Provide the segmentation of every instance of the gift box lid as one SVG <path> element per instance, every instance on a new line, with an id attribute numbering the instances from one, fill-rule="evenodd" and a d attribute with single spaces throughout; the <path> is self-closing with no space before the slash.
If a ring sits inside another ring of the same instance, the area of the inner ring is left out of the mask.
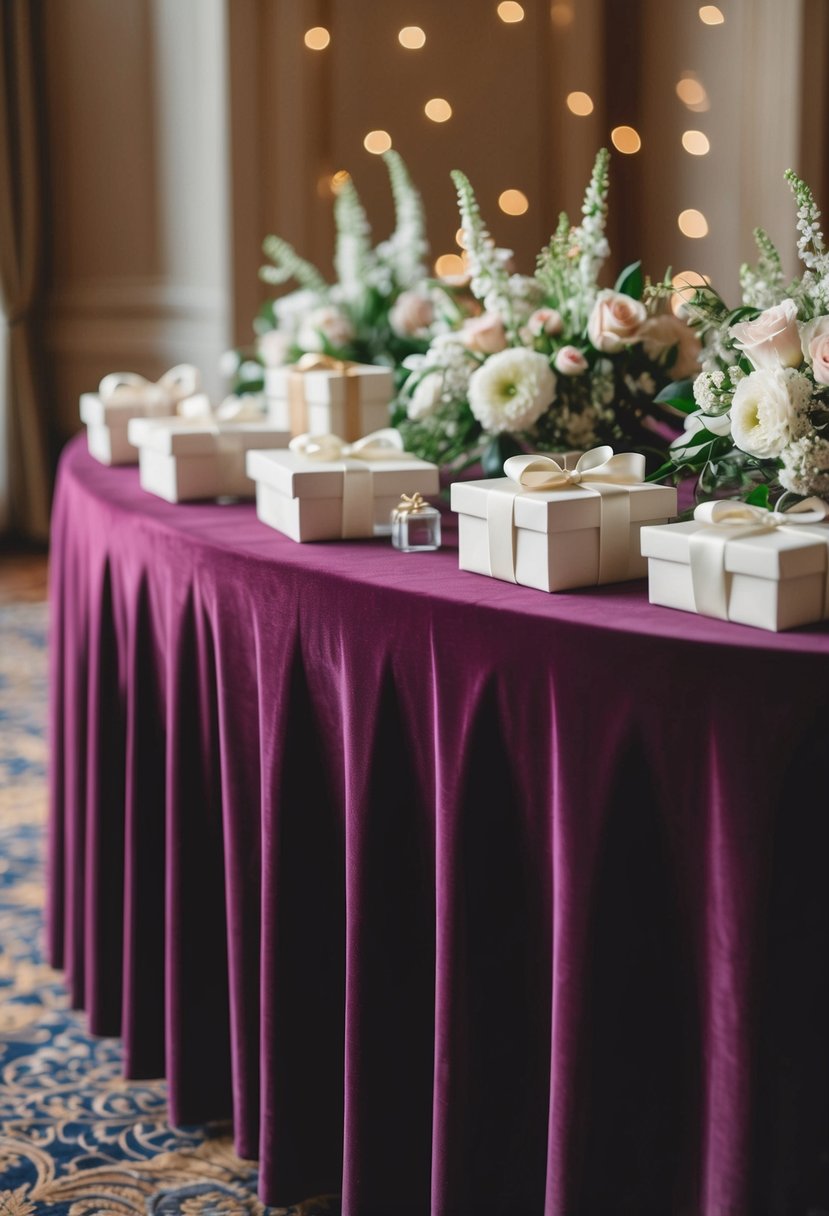
<path id="1" fill-rule="evenodd" d="M 128 402 L 105 402 L 99 393 L 83 393 L 80 397 L 80 418 L 87 425 L 126 426 L 132 418 L 157 418 L 169 416 L 171 407 L 168 403 L 155 402 L 149 403 L 132 400 Z"/>
<path id="2" fill-rule="evenodd" d="M 222 440 L 226 446 L 231 444 L 241 449 L 250 444 L 264 446 L 275 441 L 277 437 L 284 441 L 286 434 L 265 420 L 252 422 L 229 422 L 218 425 L 209 421 L 197 424 L 178 417 L 159 419 L 132 419 L 128 427 L 128 440 L 138 447 L 146 447 L 165 455 L 173 456 L 214 454 L 217 449 L 217 440 Z"/>
<path id="3" fill-rule="evenodd" d="M 342 479 L 344 466 L 357 470 L 367 470 L 371 473 L 373 493 L 380 495 L 392 495 L 417 490 L 422 494 L 437 494 L 439 490 L 439 476 L 437 466 L 413 457 L 407 459 L 362 461 L 348 460 L 329 462 L 310 460 L 293 451 L 251 451 L 247 457 L 247 473 L 252 480 L 265 482 L 290 498 L 333 498 L 342 496 Z"/>
<path id="4" fill-rule="evenodd" d="M 360 397 L 362 402 L 378 401 L 385 402 L 390 400 L 394 391 L 392 369 L 380 366 L 359 364 L 354 366 L 352 373 L 359 379 Z M 326 404 L 330 398 L 330 380 L 344 378 L 342 372 L 328 369 L 306 371 L 302 373 L 305 401 Z M 265 369 L 265 394 L 277 398 L 286 398 L 289 393 L 289 382 L 296 369 L 291 365 Z"/>
<path id="5" fill-rule="evenodd" d="M 777 528 L 772 531 L 727 540 L 724 555 L 724 567 L 727 572 L 769 579 L 775 581 L 825 571 L 829 560 L 829 524 L 815 524 Z M 645 527 L 641 531 L 641 551 L 643 556 L 672 561 L 686 565 L 690 563 L 690 537 L 704 529 L 714 532 L 714 526 L 693 520 L 677 524 Z"/>
<path id="6" fill-rule="evenodd" d="M 558 490 L 521 492 L 513 479 L 504 478 L 456 483 L 451 484 L 451 507 L 456 512 L 485 519 L 487 515 L 487 498 L 490 493 L 509 493 L 515 496 L 515 526 L 539 532 L 560 532 L 600 526 L 600 496 L 577 487 Z M 644 484 L 621 487 L 629 492 L 632 522 L 672 517 L 676 512 L 676 490 L 671 487 Z"/>

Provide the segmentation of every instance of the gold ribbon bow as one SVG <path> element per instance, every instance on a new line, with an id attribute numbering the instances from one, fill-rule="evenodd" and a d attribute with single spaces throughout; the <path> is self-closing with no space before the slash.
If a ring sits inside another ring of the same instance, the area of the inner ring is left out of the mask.
<path id="1" fill-rule="evenodd" d="M 200 382 L 200 373 L 194 365 L 182 364 L 172 368 L 162 375 L 157 382 L 152 382 L 137 374 L 129 372 L 111 372 L 100 381 L 98 393 L 104 405 L 139 405 L 147 407 L 172 409 L 183 399 L 197 393 Z"/>
<path id="2" fill-rule="evenodd" d="M 308 431 L 309 425 L 308 408 L 305 393 L 304 377 L 307 372 L 326 371 L 342 374 L 345 378 L 344 428 L 346 442 L 353 442 L 359 435 L 361 427 L 359 374 L 361 365 L 323 354 L 307 353 L 291 366 L 288 381 L 288 399 L 290 415 L 290 429 L 295 437 Z"/>
<path id="3" fill-rule="evenodd" d="M 611 446 L 601 446 L 584 453 L 573 469 L 567 469 L 550 456 L 535 454 L 510 457 L 505 463 L 504 472 L 516 485 L 495 485 L 487 496 L 487 512 L 490 570 L 493 577 L 516 582 L 514 517 L 516 498 L 520 495 L 553 490 L 576 489 L 600 496 L 599 555 L 597 583 L 618 581 L 627 577 L 630 553 L 630 498 L 624 487 L 643 483 L 645 475 L 645 457 L 639 453 L 614 453 Z"/>
<path id="4" fill-rule="evenodd" d="M 412 495 L 403 493 L 399 502 L 394 509 L 393 516 L 396 519 L 423 511 L 428 505 L 420 493 L 416 492 Z"/>
<path id="5" fill-rule="evenodd" d="M 694 511 L 694 519 L 707 525 L 689 537 L 690 570 L 696 611 L 701 614 L 725 620 L 729 619 L 729 581 L 725 567 L 727 542 L 756 535 L 768 534 L 778 530 L 829 542 L 829 531 L 823 537 L 811 531 L 813 525 L 823 523 L 829 516 L 829 506 L 818 497 L 811 497 L 783 511 L 771 511 L 736 500 L 722 500 L 700 504 Z M 828 550 L 823 615 L 829 617 L 829 554 Z"/>

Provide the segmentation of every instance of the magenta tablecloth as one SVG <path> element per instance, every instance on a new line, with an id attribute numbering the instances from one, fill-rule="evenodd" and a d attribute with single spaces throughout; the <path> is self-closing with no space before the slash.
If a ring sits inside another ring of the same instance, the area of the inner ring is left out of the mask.
<path id="1" fill-rule="evenodd" d="M 543 1216 L 805 1213 L 819 1191 L 826 1128 L 827 762 L 829 633 L 821 627 L 777 636 L 649 606 L 643 582 L 550 596 L 459 572 L 453 544 L 434 555 L 398 555 L 386 541 L 298 546 L 258 522 L 251 505 L 173 507 L 140 491 L 136 470 L 100 467 L 76 440 L 62 457 L 53 519 L 51 953 L 96 1032 L 123 1035 L 129 1075 L 167 1074 L 173 1119 L 193 1122 L 232 1114 L 240 1153 L 260 1158 L 262 1197 L 274 1204 L 341 1190 L 345 1216 Z"/>

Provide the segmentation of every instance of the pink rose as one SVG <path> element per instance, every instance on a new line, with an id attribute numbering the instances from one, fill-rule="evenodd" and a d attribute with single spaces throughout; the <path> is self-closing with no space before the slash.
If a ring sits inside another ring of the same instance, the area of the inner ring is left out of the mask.
<path id="1" fill-rule="evenodd" d="M 787 299 L 780 304 L 767 309 L 754 320 L 736 324 L 731 327 L 730 332 L 738 349 L 744 352 L 757 370 L 799 366 L 803 358 L 797 319 L 797 306 L 793 300 Z"/>
<path id="2" fill-rule="evenodd" d="M 471 318 L 464 321 L 460 331 L 460 338 L 464 345 L 471 351 L 484 354 L 493 354 L 503 350 L 508 346 L 503 323 L 497 314 L 490 312 L 486 312 L 479 317 Z"/>
<path id="3" fill-rule="evenodd" d="M 701 343 L 693 330 L 681 319 L 670 313 L 663 313 L 646 319 L 641 330 L 641 338 L 645 354 L 655 362 L 661 362 L 672 348 L 677 347 L 676 358 L 669 372 L 671 380 L 681 380 L 694 377 L 699 372 L 699 356 L 701 352 Z"/>
<path id="4" fill-rule="evenodd" d="M 620 352 L 623 348 L 640 340 L 640 330 L 647 317 L 645 306 L 640 302 L 626 295 L 605 289 L 599 292 L 588 323 L 588 335 L 592 344 L 597 350 L 611 354 Z"/>
<path id="5" fill-rule="evenodd" d="M 817 384 L 829 385 L 829 316 L 821 316 L 803 326 L 801 332 L 802 349 L 805 356 L 811 364 L 814 378 Z"/>
<path id="6" fill-rule="evenodd" d="M 586 371 L 588 364 L 582 352 L 572 345 L 566 345 L 559 349 L 554 360 L 556 370 L 561 374 L 570 376 L 579 375 Z"/>
<path id="7" fill-rule="evenodd" d="M 533 312 L 527 322 L 528 329 L 533 336 L 537 337 L 543 334 L 552 335 L 557 335 L 561 333 L 564 327 L 561 315 L 556 309 L 548 308 L 541 308 Z"/>
<path id="8" fill-rule="evenodd" d="M 419 334 L 428 329 L 434 318 L 434 306 L 428 294 L 412 290 L 402 292 L 395 302 L 389 314 L 390 327 L 398 336 L 409 337 Z"/>

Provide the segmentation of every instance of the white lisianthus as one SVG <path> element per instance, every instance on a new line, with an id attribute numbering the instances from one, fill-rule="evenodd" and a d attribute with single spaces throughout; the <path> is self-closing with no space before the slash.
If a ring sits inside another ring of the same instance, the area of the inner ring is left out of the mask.
<path id="1" fill-rule="evenodd" d="M 409 418 L 413 420 L 419 420 L 433 414 L 440 403 L 443 390 L 443 376 L 440 372 L 434 371 L 426 374 L 421 378 L 412 393 L 407 404 L 407 413 Z"/>
<path id="2" fill-rule="evenodd" d="M 338 308 L 331 306 L 323 306 L 310 312 L 303 320 L 298 332 L 296 341 L 298 346 L 309 352 L 324 351 L 326 343 L 334 348 L 343 348 L 354 338 L 354 330 L 350 321 Z"/>
<path id="3" fill-rule="evenodd" d="M 793 369 L 777 367 L 755 371 L 740 381 L 734 394 L 731 409 L 731 422 L 732 436 L 736 445 L 748 454 L 762 458 L 777 457 L 791 441 L 803 435 L 808 428 L 807 412 L 812 398 L 812 389 L 808 378 Z"/>
<path id="4" fill-rule="evenodd" d="M 556 388 L 556 378 L 545 355 L 520 347 L 507 349 L 494 355 L 473 373 L 469 382 L 469 404 L 473 414 L 481 424 L 486 432 L 492 434 L 525 430 L 534 424 L 554 400 Z"/>

